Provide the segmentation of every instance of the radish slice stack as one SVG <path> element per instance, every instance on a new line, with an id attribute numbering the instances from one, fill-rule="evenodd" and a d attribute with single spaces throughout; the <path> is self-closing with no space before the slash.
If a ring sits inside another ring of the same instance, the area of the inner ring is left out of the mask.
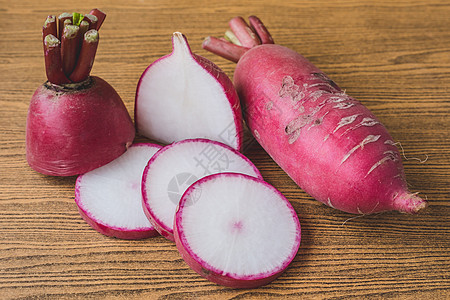
<path id="1" fill-rule="evenodd" d="M 221 285 L 237 288 L 254 288 L 268 283 L 280 276 L 294 258 L 300 246 L 301 232 L 297 214 L 287 199 L 271 185 L 264 181 L 260 173 L 250 160 L 229 146 L 215 141 L 200 138 L 179 141 L 164 147 L 148 143 L 134 144 L 119 158 L 104 166 L 79 176 L 76 182 L 75 201 L 83 218 L 89 225 L 102 234 L 123 239 L 138 239 L 161 235 L 174 242 L 182 257 L 192 269 L 207 279 Z"/>
<path id="2" fill-rule="evenodd" d="M 82 217 L 89 225 L 102 234 L 123 239 L 139 239 L 146 238 L 158 235 L 157 231 L 155 230 L 146 217 L 142 209 L 140 188 L 143 171 L 148 161 L 162 146 L 149 143 L 133 144 L 125 153 L 115 160 L 103 166 L 78 177 L 76 182 L 75 191 L 75 201 Z"/>

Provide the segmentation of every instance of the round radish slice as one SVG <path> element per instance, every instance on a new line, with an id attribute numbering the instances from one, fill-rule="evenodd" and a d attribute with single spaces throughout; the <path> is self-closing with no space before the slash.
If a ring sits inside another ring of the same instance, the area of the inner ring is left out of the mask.
<path id="1" fill-rule="evenodd" d="M 115 160 L 99 168 L 79 176 L 77 179 L 75 189 L 75 201 L 82 217 L 89 225 L 102 234 L 123 239 L 138 239 L 150 237 L 158 235 L 158 233 L 150 223 L 144 213 L 141 205 L 142 199 L 140 188 L 143 171 L 150 158 L 162 147 L 156 144 L 144 143 L 139 143 L 131 146 L 125 153 Z"/>
<path id="2" fill-rule="evenodd" d="M 143 175 L 142 189 L 142 195 L 144 211 L 148 218 L 155 228 L 160 234 L 173 241 L 173 221 L 176 208 L 185 190 L 193 183 L 199 179 L 208 175 L 217 173 L 228 172 L 244 173 L 256 177 L 262 178 L 258 170 L 245 156 L 228 146 L 221 143 L 205 139 L 191 139 L 174 143 L 165 147 L 156 153 L 148 163 Z"/>
<path id="3" fill-rule="evenodd" d="M 224 173 L 208 176 L 191 185 L 183 195 L 176 213 L 174 224 L 174 234 L 177 247 L 183 258 L 192 269 L 209 280 L 221 285 L 237 288 L 254 288 L 268 283 L 278 277 L 287 267 L 294 258 L 299 248 L 301 235 L 300 224 L 296 213 L 287 199 L 271 185 L 262 180 L 242 174 L 230 173 Z"/>
<path id="4" fill-rule="evenodd" d="M 168 144 L 180 140 L 196 138 L 205 138 L 220 141 L 240 151 L 242 145 L 242 137 L 243 127 L 239 98 L 229 77 L 216 65 L 205 58 L 192 53 L 186 38 L 179 32 L 175 32 L 172 38 L 173 52 L 155 61 L 144 71 L 137 86 L 135 102 L 135 121 L 138 132 L 148 138 Z"/>

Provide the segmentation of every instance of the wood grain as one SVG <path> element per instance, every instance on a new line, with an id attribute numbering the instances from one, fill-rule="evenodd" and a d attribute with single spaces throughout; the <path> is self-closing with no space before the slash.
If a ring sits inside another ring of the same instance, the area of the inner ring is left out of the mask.
<path id="1" fill-rule="evenodd" d="M 144 299 L 217 299 L 255 299 L 280 297 L 298 299 L 450 299 L 450 179 L 450 2 L 433 0 L 389 1 L 348 0 L 340 1 L 241 1 L 164 1 L 160 0 L 84 1 L 73 4 L 52 0 L 44 2 L 0 0 L 0 229 L 0 299 L 7 299 Z M 302 226 L 302 243 L 299 253 L 284 275 L 269 285 L 253 290 L 237 290 L 218 286 L 205 280 L 189 269 L 179 255 L 174 244 L 160 237 L 141 241 L 125 241 L 102 236 L 89 227 L 80 217 L 73 200 L 75 177 L 55 178 L 41 175 L 28 168 L 25 157 L 25 126 L 28 103 L 34 90 L 45 81 L 41 36 L 41 26 L 47 15 L 76 10 L 85 13 L 96 6 L 109 14 L 101 30 L 101 40 L 92 73 L 103 78 L 117 89 L 132 116 L 136 83 L 148 64 L 171 51 L 171 35 L 174 30 L 186 33 L 194 51 L 214 61 L 232 77 L 234 65 L 201 49 L 201 41 L 208 35 L 222 35 L 231 16 L 256 14 L 266 23 L 276 42 L 300 52 L 325 72 L 351 95 L 363 102 L 381 120 L 404 149 L 406 174 L 411 190 L 420 192 L 431 204 L 421 215 L 411 216 L 393 212 L 355 218 L 351 215 L 324 206 L 299 189 L 256 143 L 250 142 L 244 153 L 257 165 L 266 180 L 286 195 L 298 213 Z"/>

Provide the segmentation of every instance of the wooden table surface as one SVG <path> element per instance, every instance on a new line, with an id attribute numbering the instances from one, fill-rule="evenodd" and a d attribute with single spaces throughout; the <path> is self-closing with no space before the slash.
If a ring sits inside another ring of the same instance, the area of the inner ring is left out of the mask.
<path id="1" fill-rule="evenodd" d="M 450 299 L 450 179 L 450 2 L 433 0 L 366 1 L 362 0 L 278 1 L 162 1 L 132 0 L 110 1 L 12 1 L 0 0 L 0 299 L 72 298 L 120 299 L 185 298 L 198 299 L 231 298 L 236 299 L 286 297 L 301 299 L 381 298 L 396 299 Z M 171 51 L 171 34 L 179 30 L 187 36 L 194 51 L 212 60 L 232 77 L 235 65 L 203 50 L 200 43 L 208 35 L 221 36 L 232 16 L 257 14 L 266 24 L 277 42 L 300 52 L 325 72 L 350 94 L 371 109 L 404 148 L 406 176 L 411 189 L 429 200 L 429 207 L 421 214 L 412 216 L 391 212 L 355 218 L 317 202 L 296 186 L 256 143 L 251 143 L 244 152 L 257 166 L 266 180 L 280 190 L 291 202 L 298 214 L 302 227 L 302 243 L 297 256 L 284 274 L 269 285 L 254 290 L 239 290 L 218 286 L 200 277 L 185 264 L 173 243 L 161 237 L 136 241 L 125 241 L 103 236 L 89 227 L 79 215 L 74 200 L 75 177 L 59 178 L 41 175 L 28 167 L 25 156 L 25 127 L 28 104 L 35 89 L 46 80 L 41 39 L 41 27 L 46 16 L 67 11 L 87 12 L 96 6 L 109 14 L 101 30 L 101 40 L 92 74 L 102 77 L 115 87 L 132 116 L 137 81 L 148 64 Z"/>

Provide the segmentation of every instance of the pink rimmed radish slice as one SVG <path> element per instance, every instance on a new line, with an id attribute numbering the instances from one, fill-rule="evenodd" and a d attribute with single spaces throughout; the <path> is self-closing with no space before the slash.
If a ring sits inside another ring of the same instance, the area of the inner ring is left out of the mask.
<path id="1" fill-rule="evenodd" d="M 135 103 L 135 120 L 137 131 L 148 138 L 167 144 L 177 141 L 194 138 L 205 138 L 222 142 L 239 151 L 242 146 L 242 117 L 239 99 L 230 79 L 220 68 L 210 61 L 192 52 L 185 36 L 178 32 L 174 32 L 172 40 L 173 46 L 173 52 L 159 59 L 153 63 L 145 70 L 140 79 L 137 87 Z"/>
<path id="2" fill-rule="evenodd" d="M 82 175 L 77 178 L 75 189 L 75 201 L 78 206 L 79 212 L 83 218 L 89 225 L 102 234 L 123 239 L 140 239 L 158 235 L 158 233 L 150 223 L 144 213 L 142 208 L 141 192 L 140 190 L 142 175 L 146 165 L 150 158 L 162 147 L 158 145 L 149 143 L 139 143 L 131 146 L 123 155 L 111 162 L 99 168 Z"/>
<path id="3" fill-rule="evenodd" d="M 280 275 L 288 266 L 294 258 L 299 249 L 301 236 L 300 224 L 296 213 L 287 199 L 275 188 L 263 180 L 242 174 L 230 173 L 222 173 L 205 177 L 196 182 L 187 189 L 180 201 L 174 220 L 174 234 L 177 247 L 183 258 L 192 269 L 207 279 L 221 285 L 237 288 L 253 288 L 269 283 Z"/>
<path id="4" fill-rule="evenodd" d="M 145 213 L 154 227 L 160 234 L 173 241 L 173 221 L 176 208 L 184 192 L 192 183 L 205 176 L 217 173 L 228 172 L 243 173 L 255 177 L 262 178 L 258 170 L 247 158 L 237 151 L 222 143 L 205 139 L 191 139 L 173 143 L 163 148 L 154 155 L 147 165 L 144 171 L 142 183 L 142 202 Z"/>

